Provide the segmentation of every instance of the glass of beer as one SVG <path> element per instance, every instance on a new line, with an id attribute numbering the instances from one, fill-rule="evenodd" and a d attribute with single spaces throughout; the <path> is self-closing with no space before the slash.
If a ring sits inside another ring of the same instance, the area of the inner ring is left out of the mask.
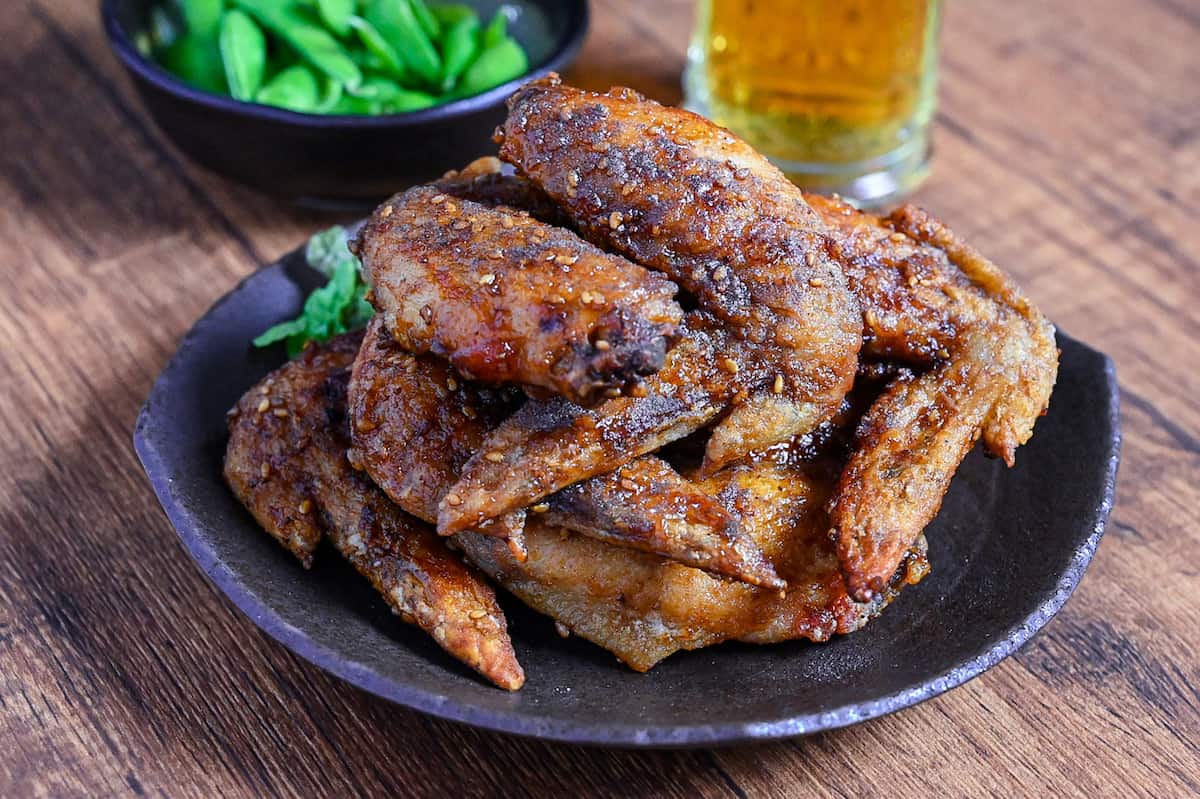
<path id="1" fill-rule="evenodd" d="M 835 192 L 864 205 L 882 204 L 912 190 L 928 173 L 931 153 L 929 129 L 935 106 L 940 0 L 698 0 L 697 24 L 691 46 L 685 84 L 688 106 L 739 134 L 769 158 L 802 187 L 821 192 Z"/>

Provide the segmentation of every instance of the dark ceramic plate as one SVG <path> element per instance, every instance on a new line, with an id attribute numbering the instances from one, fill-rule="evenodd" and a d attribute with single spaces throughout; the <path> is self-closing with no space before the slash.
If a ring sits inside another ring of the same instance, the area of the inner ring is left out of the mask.
<path id="1" fill-rule="evenodd" d="M 976 451 L 964 462 L 928 535 L 933 573 L 917 586 L 908 588 L 884 614 L 862 631 L 821 645 L 798 642 L 772 646 L 726 645 L 673 656 L 647 674 L 635 674 L 599 648 L 577 638 L 559 639 L 550 620 L 511 600 L 505 603 L 516 648 L 529 680 L 520 692 L 510 693 L 491 687 L 441 651 L 424 633 L 397 620 L 364 581 L 331 551 L 322 551 L 310 573 L 262 532 L 221 481 L 226 408 L 283 358 L 277 350 L 255 351 L 248 342 L 265 328 L 297 313 L 314 276 L 297 253 L 253 275 L 213 307 L 189 332 L 154 387 L 137 423 L 135 446 L 166 512 L 201 568 L 257 625 L 299 655 L 368 691 L 418 710 L 486 728 L 563 741 L 633 746 L 707 745 L 792 736 L 853 724 L 928 699 L 970 679 L 1013 652 L 1059 610 L 1082 576 L 1095 550 L 1111 507 L 1119 449 L 1117 386 L 1112 364 L 1105 356 L 1061 334 L 1062 364 L 1051 408 L 1011 471 Z"/>

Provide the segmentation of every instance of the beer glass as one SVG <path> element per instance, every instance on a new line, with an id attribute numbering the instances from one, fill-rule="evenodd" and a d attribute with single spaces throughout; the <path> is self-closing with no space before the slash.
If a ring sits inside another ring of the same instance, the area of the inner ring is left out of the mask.
<path id="1" fill-rule="evenodd" d="M 685 81 L 687 106 L 740 134 L 805 189 L 838 193 L 865 206 L 883 203 L 910 191 L 928 174 L 930 159 L 929 129 L 936 101 L 937 42 L 941 0 L 698 0 L 697 18 Z"/>

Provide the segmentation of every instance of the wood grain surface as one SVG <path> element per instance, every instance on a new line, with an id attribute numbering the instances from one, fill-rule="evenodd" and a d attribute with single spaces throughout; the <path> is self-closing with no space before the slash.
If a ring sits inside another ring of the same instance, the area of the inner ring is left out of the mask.
<path id="1" fill-rule="evenodd" d="M 910 710 L 842 731 L 758 747 L 659 753 L 590 750 L 494 735 L 416 715 L 338 682 L 267 639 L 208 584 L 179 545 L 131 452 L 130 429 L 153 380 L 191 321 L 242 277 L 331 222 L 230 184 L 188 163 L 151 125 L 102 38 L 95 1 L 6 0 L 0 19 L 0 560 L 0 796 L 322 796 L 326 795 L 611 796 L 1185 796 L 1200 793 L 1200 312 L 1200 13 L 1193 0 L 964 1 L 947 3 L 935 173 L 917 198 L 1014 274 L 1060 326 L 1114 356 L 1121 377 L 1125 439 L 1117 506 L 1093 566 L 1067 608 L 1021 652 L 966 686 Z M 595 3 L 593 33 L 571 78 L 590 87 L 630 84 L 661 100 L 677 101 L 691 3 L 612 0 Z"/>

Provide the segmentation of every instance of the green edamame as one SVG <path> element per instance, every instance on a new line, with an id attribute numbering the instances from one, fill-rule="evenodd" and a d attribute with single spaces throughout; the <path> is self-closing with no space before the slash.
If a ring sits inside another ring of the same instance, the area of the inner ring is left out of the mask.
<path id="1" fill-rule="evenodd" d="M 188 32 L 204 37 L 217 37 L 224 9 L 224 0 L 177 0 L 179 9 Z"/>
<path id="2" fill-rule="evenodd" d="M 266 40 L 261 30 L 248 15 L 234 8 L 222 17 L 218 42 L 227 82 L 232 96 L 236 99 L 244 101 L 252 100 L 261 86 L 264 75 L 266 60 Z"/>
<path id="3" fill-rule="evenodd" d="M 443 72 L 442 89 L 447 90 L 453 88 L 458 78 L 474 60 L 479 51 L 479 34 L 480 28 L 478 17 L 473 14 L 459 20 L 448 29 L 443 40 Z"/>
<path id="4" fill-rule="evenodd" d="M 340 81 L 348 87 L 358 86 L 362 79 L 362 73 L 336 39 L 327 31 L 312 23 L 293 5 L 282 5 L 276 0 L 233 0 L 236 5 L 250 14 L 265 28 L 276 34 L 294 48 L 301 57 L 315 68 Z"/>
<path id="5" fill-rule="evenodd" d="M 447 31 L 451 27 L 465 18 L 474 18 L 478 24 L 478 14 L 472 7 L 459 3 L 452 3 L 448 4 L 436 4 L 429 7 L 431 12 L 438 21 L 443 31 Z"/>
<path id="6" fill-rule="evenodd" d="M 455 91 L 456 96 L 468 96 L 480 93 L 520 76 L 528 71 L 529 65 L 525 52 L 515 40 L 507 37 L 493 46 L 483 50 L 462 76 Z"/>
<path id="7" fill-rule="evenodd" d="M 480 39 L 480 49 L 486 50 L 499 44 L 507 35 L 507 27 L 509 19 L 510 7 L 506 5 L 499 8 L 482 32 Z"/>
<path id="8" fill-rule="evenodd" d="M 438 40 L 442 33 L 440 21 L 431 11 L 430 7 L 422 0 L 408 0 L 412 9 L 414 15 L 422 29 L 429 38 L 434 41 Z"/>
<path id="9" fill-rule="evenodd" d="M 382 114 L 416 110 L 478 93 L 515 78 L 528 69 L 528 59 L 518 43 L 506 33 L 515 11 L 505 4 L 484 24 L 475 8 L 465 3 L 441 3 L 436 0 L 151 0 L 145 28 L 133 34 L 138 50 L 193 86 L 208 91 L 310 113 Z"/>
<path id="10" fill-rule="evenodd" d="M 390 42 L 409 68 L 428 84 L 435 85 L 440 82 L 442 68 L 440 56 L 418 21 L 408 0 L 368 0 L 362 16 L 369 22 Z"/>
<path id="11" fill-rule="evenodd" d="M 350 34 L 351 28 L 350 18 L 354 15 L 356 8 L 356 0 L 317 0 L 317 10 L 322 21 L 332 32 L 344 38 Z"/>
<path id="12" fill-rule="evenodd" d="M 403 61 L 395 50 L 373 25 L 361 17 L 351 16 L 349 22 L 350 27 L 355 31 L 369 54 L 373 56 L 378 69 L 397 79 L 403 79 L 406 71 Z"/>
<path id="13" fill-rule="evenodd" d="M 295 65 L 280 72 L 269 81 L 259 90 L 256 99 L 259 103 L 277 106 L 299 112 L 312 112 L 318 107 L 320 98 L 317 78 L 307 66 Z"/>
<path id="14" fill-rule="evenodd" d="M 228 89 L 218 45 L 215 37 L 206 37 L 189 33 L 178 38 L 164 54 L 164 65 L 172 72 L 194 87 L 216 93 L 226 93 Z"/>

